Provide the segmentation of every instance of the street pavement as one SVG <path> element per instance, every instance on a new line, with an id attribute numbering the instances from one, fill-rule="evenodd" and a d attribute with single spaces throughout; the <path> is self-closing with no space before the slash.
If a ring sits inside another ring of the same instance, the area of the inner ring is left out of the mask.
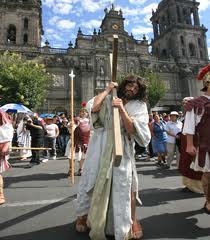
<path id="1" fill-rule="evenodd" d="M 6 203 L 0 207 L 0 240 L 89 240 L 88 234 L 79 234 L 74 231 L 75 219 L 75 209 L 76 193 L 77 187 L 80 177 L 76 176 L 74 185 L 72 185 L 67 177 L 68 167 L 68 160 L 64 158 L 59 158 L 56 160 L 51 160 L 29 169 L 24 168 L 28 163 L 27 161 L 11 160 L 12 167 L 8 172 L 4 173 Z M 143 206 L 137 208 L 137 215 L 143 227 L 144 233 L 143 239 L 206 239 L 210 240 L 210 216 L 203 212 L 202 207 L 204 203 L 204 198 L 202 194 L 189 193 L 182 191 L 181 177 L 174 166 L 169 170 L 164 169 L 156 166 L 155 161 L 144 158 L 140 158 L 136 163 L 139 179 L 139 191 Z"/>

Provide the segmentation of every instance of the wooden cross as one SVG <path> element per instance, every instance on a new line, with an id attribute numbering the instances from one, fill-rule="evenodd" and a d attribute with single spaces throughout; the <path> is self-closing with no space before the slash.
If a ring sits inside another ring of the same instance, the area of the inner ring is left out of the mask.
<path id="1" fill-rule="evenodd" d="M 120 165 L 123 153 L 122 142 L 121 135 L 120 120 L 119 109 L 115 107 L 113 109 L 113 123 L 114 141 L 114 164 L 117 168 Z M 113 35 L 113 55 L 112 53 L 110 57 L 111 59 L 111 68 L 112 78 L 112 82 L 116 82 L 117 80 L 117 64 L 118 46 L 118 37 L 117 35 Z M 112 91 L 112 96 L 113 98 L 117 97 L 117 91 L 115 87 Z"/>

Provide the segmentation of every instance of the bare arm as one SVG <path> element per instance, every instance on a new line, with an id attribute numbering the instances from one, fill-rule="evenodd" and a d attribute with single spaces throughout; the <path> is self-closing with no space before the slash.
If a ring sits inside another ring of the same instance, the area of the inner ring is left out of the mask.
<path id="1" fill-rule="evenodd" d="M 186 135 L 187 137 L 187 145 L 186 152 L 191 155 L 194 156 L 196 155 L 196 149 L 193 142 L 193 135 L 188 134 Z"/>
<path id="2" fill-rule="evenodd" d="M 59 133 L 59 129 L 57 125 L 56 127 L 56 131 L 55 129 L 56 137 L 58 137 Z"/>
<path id="3" fill-rule="evenodd" d="M 96 96 L 94 100 L 93 106 L 91 110 L 93 112 L 97 112 L 99 111 L 104 100 L 107 95 L 111 92 L 113 88 L 117 86 L 117 83 L 113 82 L 111 82 L 106 89 L 107 90 L 105 90 Z"/>
<path id="4" fill-rule="evenodd" d="M 166 131 L 167 134 L 173 137 L 175 137 L 177 136 L 173 134 L 169 131 Z"/>
<path id="5" fill-rule="evenodd" d="M 32 126 L 31 127 L 38 129 L 43 129 L 42 126 L 36 125 L 32 123 L 28 125 Z"/>
<path id="6" fill-rule="evenodd" d="M 149 124 L 149 127 L 151 134 L 152 137 L 155 138 L 154 129 L 152 124 Z"/>
<path id="7" fill-rule="evenodd" d="M 128 114 L 125 109 L 123 105 L 122 99 L 118 98 L 114 98 L 116 99 L 113 99 L 113 101 L 112 105 L 115 107 L 119 108 L 120 115 L 122 119 L 123 125 L 124 126 L 126 130 L 129 135 L 134 134 L 136 130 L 135 129 L 134 125 L 133 120 Z"/>

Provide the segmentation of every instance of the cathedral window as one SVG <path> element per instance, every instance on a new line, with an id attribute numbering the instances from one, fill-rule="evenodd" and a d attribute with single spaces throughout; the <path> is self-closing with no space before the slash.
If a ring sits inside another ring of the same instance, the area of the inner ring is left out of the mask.
<path id="1" fill-rule="evenodd" d="M 24 34 L 23 39 L 23 43 L 26 44 L 28 43 L 28 34 Z"/>
<path id="2" fill-rule="evenodd" d="M 202 42 L 200 38 L 198 38 L 198 46 L 202 48 Z"/>
<path id="3" fill-rule="evenodd" d="M 182 56 L 186 56 L 186 54 L 185 49 L 182 49 Z"/>
<path id="4" fill-rule="evenodd" d="M 13 25 L 9 25 L 7 33 L 7 42 L 11 44 L 15 44 L 16 42 L 16 27 Z"/>
<path id="5" fill-rule="evenodd" d="M 177 14 L 178 22 L 181 23 L 181 19 L 180 10 L 178 6 L 177 7 Z"/>
<path id="6" fill-rule="evenodd" d="M 180 36 L 180 41 L 183 46 L 185 44 L 184 37 L 182 36 Z"/>
<path id="7" fill-rule="evenodd" d="M 161 20 L 162 26 L 162 27 L 165 31 L 167 27 L 166 22 L 165 16 L 163 16 Z"/>
<path id="8" fill-rule="evenodd" d="M 104 75 L 104 70 L 103 66 L 100 66 L 99 73 L 100 77 L 103 77 Z"/>
<path id="9" fill-rule="evenodd" d="M 28 30 L 28 22 L 29 22 L 27 18 L 25 18 L 24 21 L 24 29 L 27 30 Z"/>
<path id="10" fill-rule="evenodd" d="M 105 79 L 102 79 L 97 77 L 96 80 L 96 88 L 99 89 L 105 89 L 107 85 L 108 81 L 107 83 Z"/>
<path id="11" fill-rule="evenodd" d="M 183 9 L 183 11 L 184 23 L 189 24 L 191 24 L 191 11 L 190 13 L 187 9 Z"/>
<path id="12" fill-rule="evenodd" d="M 193 43 L 190 43 L 189 46 L 189 52 L 191 57 L 195 57 L 196 56 L 195 47 Z"/>
<path id="13" fill-rule="evenodd" d="M 200 56 L 201 60 L 203 57 L 203 53 L 204 52 L 200 51 Z"/>
<path id="14" fill-rule="evenodd" d="M 196 25 L 194 23 L 194 15 L 191 9 L 191 16 L 190 14 L 191 19 L 190 20 L 192 25 Z"/>
<path id="15" fill-rule="evenodd" d="M 165 49 L 163 49 L 161 54 L 161 58 L 166 59 L 167 57 L 167 50 Z"/>
<path id="16" fill-rule="evenodd" d="M 130 66 L 129 72 L 133 74 L 135 73 L 135 65 L 133 61 L 132 63 L 131 61 Z"/>

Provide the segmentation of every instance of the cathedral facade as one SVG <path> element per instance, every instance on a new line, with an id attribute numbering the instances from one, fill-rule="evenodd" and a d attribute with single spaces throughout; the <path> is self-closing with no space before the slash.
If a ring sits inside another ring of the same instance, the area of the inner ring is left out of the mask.
<path id="1" fill-rule="evenodd" d="M 200 67 L 206 65 L 209 61 L 207 46 L 206 35 L 207 30 L 200 22 L 198 10 L 200 4 L 194 0 L 162 0 L 159 4 L 157 9 L 151 13 L 151 23 L 153 26 L 154 37 L 150 44 L 144 35 L 142 40 L 137 40 L 125 31 L 123 12 L 115 9 L 113 5 L 108 9 L 104 9 L 104 15 L 99 31 L 94 29 L 92 35 L 87 35 L 79 28 L 74 46 L 70 41 L 68 49 L 52 48 L 47 40 L 45 46 L 41 47 L 41 35 L 43 34 L 42 21 L 42 9 L 41 0 L 0 0 L 0 51 L 8 50 L 24 54 L 28 59 L 32 59 L 36 57 L 41 57 L 46 66 L 48 72 L 53 73 L 53 78 L 48 89 L 45 100 L 39 110 L 41 112 L 57 112 L 62 111 L 69 112 L 70 99 L 71 95 L 70 90 L 70 82 L 69 73 L 74 70 L 75 77 L 74 81 L 75 85 L 74 94 L 75 106 L 78 110 L 82 101 L 87 101 L 100 91 L 105 88 L 111 80 L 110 75 L 110 54 L 112 51 L 113 34 L 117 34 L 119 38 L 118 61 L 118 74 L 137 73 L 143 68 L 148 68 L 157 73 L 162 81 L 164 81 L 167 89 L 166 95 L 157 105 L 156 110 L 165 111 L 180 109 L 183 97 L 199 95 L 199 91 L 202 83 L 195 80 Z"/>

